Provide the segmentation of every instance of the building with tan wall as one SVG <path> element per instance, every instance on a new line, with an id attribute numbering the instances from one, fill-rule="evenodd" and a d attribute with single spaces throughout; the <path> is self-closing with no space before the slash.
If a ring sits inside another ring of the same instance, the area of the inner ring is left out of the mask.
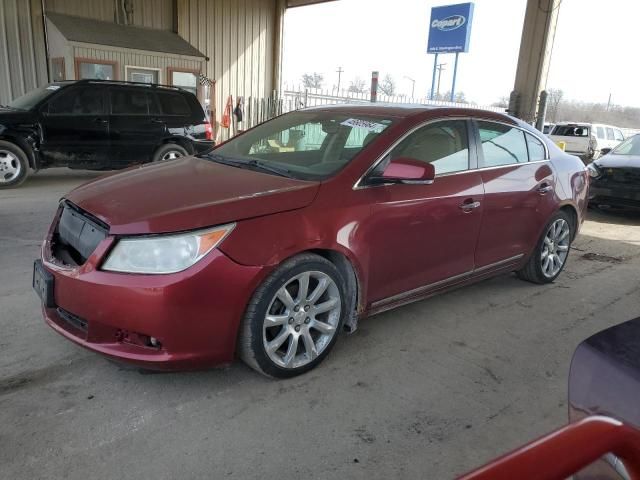
<path id="1" fill-rule="evenodd" d="M 322 2 L 328 0 L 0 0 L 0 104 L 6 103 L 32 89 L 51 81 L 98 77 L 113 80 L 153 82 L 178 86 L 194 91 L 203 104 L 210 104 L 219 119 L 228 95 L 264 98 L 280 87 L 283 17 L 287 8 Z M 215 85 L 205 88 L 206 79 L 210 79 Z"/>

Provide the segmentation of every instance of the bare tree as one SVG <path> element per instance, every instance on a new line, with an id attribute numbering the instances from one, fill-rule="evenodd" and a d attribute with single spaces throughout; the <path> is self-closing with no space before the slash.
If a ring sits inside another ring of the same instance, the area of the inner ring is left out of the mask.
<path id="1" fill-rule="evenodd" d="M 548 117 L 551 122 L 555 122 L 557 118 L 559 107 L 562 101 L 564 93 L 561 89 L 547 89 L 547 109 Z"/>
<path id="2" fill-rule="evenodd" d="M 396 89 L 396 85 L 395 81 L 391 75 L 387 74 L 382 81 L 378 84 L 378 88 L 384 95 L 391 96 L 395 95 Z"/>
<path id="3" fill-rule="evenodd" d="M 347 91 L 353 93 L 362 93 L 366 92 L 366 83 L 361 77 L 357 77 L 352 81 L 351 81 Z"/>
<path id="4" fill-rule="evenodd" d="M 491 106 L 504 108 L 508 108 L 509 104 L 509 97 L 507 96 L 501 96 L 498 101 L 492 103 Z"/>
<path id="5" fill-rule="evenodd" d="M 306 73 L 302 75 L 302 83 L 305 88 L 312 88 L 317 89 L 321 88 L 324 79 L 323 75 L 322 75 L 314 71 L 311 75 Z"/>

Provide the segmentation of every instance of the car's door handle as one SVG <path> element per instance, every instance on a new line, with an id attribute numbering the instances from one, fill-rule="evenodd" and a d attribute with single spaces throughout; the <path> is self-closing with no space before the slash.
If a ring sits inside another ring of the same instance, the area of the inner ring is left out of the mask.
<path id="1" fill-rule="evenodd" d="M 545 182 L 540 185 L 537 190 L 541 195 L 543 195 L 553 190 L 553 186 Z"/>
<path id="2" fill-rule="evenodd" d="M 481 206 L 481 203 L 478 201 L 467 200 L 469 201 L 466 201 L 460 205 L 459 204 L 459 208 L 466 212 L 469 212 Z"/>
<path id="3" fill-rule="evenodd" d="M 165 122 L 161 119 L 157 118 L 152 118 L 149 120 L 153 123 L 162 124 Z"/>
<path id="4" fill-rule="evenodd" d="M 101 124 L 107 124 L 109 120 L 102 118 L 99 117 L 94 119 L 94 123 Z"/>

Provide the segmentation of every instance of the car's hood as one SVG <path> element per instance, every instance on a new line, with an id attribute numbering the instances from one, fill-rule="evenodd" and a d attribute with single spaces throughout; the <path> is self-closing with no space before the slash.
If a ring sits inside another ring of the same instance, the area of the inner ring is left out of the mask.
<path id="1" fill-rule="evenodd" d="M 32 122 L 34 117 L 33 112 L 23 111 L 16 111 L 18 110 L 0 108 L 0 130 L 4 123 L 28 122 Z"/>
<path id="2" fill-rule="evenodd" d="M 640 168 L 640 156 L 632 155 L 626 155 L 608 154 L 595 161 L 596 165 L 600 166 L 604 168 Z"/>
<path id="3" fill-rule="evenodd" d="M 72 191 L 65 198 L 108 224 L 112 234 L 135 234 L 171 232 L 201 228 L 304 207 L 311 203 L 317 192 L 320 183 L 304 181 L 218 164 L 204 159 L 185 157 L 178 160 L 148 164 L 95 180 Z"/>

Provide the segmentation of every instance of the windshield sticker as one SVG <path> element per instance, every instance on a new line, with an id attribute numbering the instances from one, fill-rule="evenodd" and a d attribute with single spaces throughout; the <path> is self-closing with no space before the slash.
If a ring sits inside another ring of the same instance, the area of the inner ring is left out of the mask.
<path id="1" fill-rule="evenodd" d="M 47 90 L 52 90 L 54 91 L 59 89 L 61 87 L 56 85 L 55 85 L 51 85 L 46 87 Z"/>
<path id="2" fill-rule="evenodd" d="M 375 131 L 380 132 L 388 126 L 382 124 L 354 118 L 351 118 L 341 122 L 341 125 L 350 127 L 355 128 L 361 128 L 365 129 L 369 131 Z"/>

